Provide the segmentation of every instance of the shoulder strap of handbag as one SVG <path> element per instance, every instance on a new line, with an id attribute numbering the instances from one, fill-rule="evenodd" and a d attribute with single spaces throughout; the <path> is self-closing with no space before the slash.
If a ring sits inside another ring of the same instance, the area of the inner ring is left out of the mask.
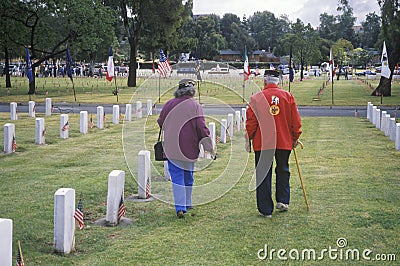
<path id="1" fill-rule="evenodd" d="M 162 128 L 160 128 L 158 137 L 158 141 L 162 140 L 161 139 Z"/>

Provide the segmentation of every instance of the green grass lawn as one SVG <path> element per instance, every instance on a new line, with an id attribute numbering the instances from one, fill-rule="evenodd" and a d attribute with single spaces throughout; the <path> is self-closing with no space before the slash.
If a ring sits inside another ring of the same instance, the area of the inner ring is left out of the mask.
<path id="1" fill-rule="evenodd" d="M 372 265 L 380 264 L 373 261 L 347 261 L 339 255 L 349 249 L 371 250 L 370 258 L 378 254 L 395 254 L 398 261 L 400 252 L 400 164 L 400 152 L 394 149 L 394 144 L 369 122 L 363 118 L 348 117 L 344 118 L 303 118 L 303 134 L 301 138 L 306 148 L 298 151 L 302 173 L 310 204 L 310 212 L 306 208 L 293 156 L 290 161 L 292 174 L 290 210 L 286 213 L 274 213 L 272 219 L 259 218 L 255 200 L 255 191 L 249 191 L 249 184 L 254 172 L 254 158 L 243 150 L 242 133 L 237 133 L 228 144 L 218 144 L 218 159 L 202 171 L 195 173 L 196 184 L 206 184 L 222 174 L 232 157 L 233 167 L 232 179 L 237 181 L 231 189 L 216 199 L 196 207 L 183 219 L 177 219 L 173 206 L 160 200 L 142 203 L 126 200 L 127 218 L 132 219 L 132 224 L 125 227 L 100 227 L 93 224 L 96 220 L 106 217 L 107 179 L 110 172 L 117 169 L 126 171 L 125 198 L 137 193 L 135 156 L 142 147 L 151 150 L 157 136 L 156 116 L 140 120 L 135 119 L 130 123 L 115 125 L 108 119 L 103 130 L 92 128 L 86 136 L 79 133 L 79 115 L 70 115 L 70 138 L 65 140 L 59 139 L 59 115 L 45 116 L 46 136 L 46 145 L 38 146 L 34 144 L 35 120 L 22 113 L 17 121 L 12 121 L 16 125 L 17 152 L 10 155 L 0 154 L 0 217 L 13 219 L 13 260 L 16 255 L 18 239 L 21 243 L 26 265 L 257 265 L 270 262 L 278 264 L 343 265 L 353 264 Z M 86 229 L 76 232 L 76 250 L 69 255 L 61 256 L 53 253 L 53 231 L 54 193 L 61 187 L 75 188 L 77 200 L 82 192 Z M 316 257 L 320 257 L 323 249 L 337 249 L 337 260 L 331 260 L 328 253 L 324 253 L 324 260 L 301 260 L 301 251 L 312 249 L 317 252 Z M 152 181 L 155 188 L 169 187 L 170 183 L 159 178 L 162 168 L 162 162 L 153 162 Z M 299 250 L 300 260 L 279 261 L 277 254 L 279 249 L 288 251 Z M 271 259 L 260 261 L 257 253 L 266 246 L 276 250 Z M 0 115 L 0 124 L 10 123 L 9 113 Z M 340 238 L 347 239 L 347 246 L 339 249 L 336 242 Z M 392 261 L 383 265 L 397 265 Z"/>
<path id="2" fill-rule="evenodd" d="M 137 79 L 138 88 L 127 88 L 127 78 L 117 78 L 117 86 L 119 90 L 118 101 L 116 96 L 111 93 L 115 90 L 115 83 L 96 78 L 74 78 L 77 103 L 88 103 L 121 104 L 152 99 L 154 103 L 163 102 L 171 98 L 179 80 L 185 76 L 174 76 L 167 79 L 160 79 L 156 77 L 147 78 L 141 77 Z M 263 86 L 262 77 L 253 78 L 246 82 L 244 90 L 242 86 L 243 80 L 239 77 L 218 77 L 208 76 L 198 87 L 197 97 L 204 104 L 243 104 L 250 99 L 250 96 L 260 90 Z M 374 96 L 370 96 L 371 92 L 370 85 L 374 88 L 378 85 L 379 80 L 366 80 L 367 83 L 360 81 L 366 78 L 362 77 L 358 80 L 344 80 L 334 81 L 333 98 L 334 105 L 366 106 L 367 101 L 379 106 L 382 98 Z M 292 84 L 290 89 L 299 105 L 328 106 L 332 105 L 332 90 L 330 82 L 326 85 L 318 97 L 318 93 L 325 83 L 323 77 L 315 77 L 301 81 L 297 80 Z M 67 78 L 36 78 L 36 94 L 31 96 L 32 100 L 43 103 L 47 97 L 51 97 L 54 103 L 64 102 L 75 103 L 71 80 Z M 13 88 L 5 89 L 5 77 L 0 80 L 0 102 L 28 102 L 30 98 L 27 94 L 28 88 L 28 82 L 26 78 L 11 77 Z M 392 96 L 383 98 L 383 105 L 400 106 L 400 81 L 392 81 Z M 286 90 L 290 90 L 287 82 L 280 86 Z"/>

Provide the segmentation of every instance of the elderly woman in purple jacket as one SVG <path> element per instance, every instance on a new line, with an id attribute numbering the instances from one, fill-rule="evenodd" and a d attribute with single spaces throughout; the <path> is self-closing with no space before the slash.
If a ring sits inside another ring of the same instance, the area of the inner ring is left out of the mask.
<path id="1" fill-rule="evenodd" d="M 212 143 L 210 137 L 210 132 L 206 125 L 201 105 L 194 99 L 195 91 L 195 81 L 191 79 L 184 79 L 179 82 L 179 87 L 174 93 L 175 98 L 168 101 L 164 106 L 158 119 L 158 124 L 164 131 L 164 151 L 165 155 L 168 160 L 168 165 L 172 183 L 172 188 L 176 212 L 179 218 L 183 218 L 185 213 L 192 208 L 192 188 L 194 181 L 194 164 L 198 158 L 200 150 L 200 144 L 202 144 L 205 150 L 213 153 Z"/>

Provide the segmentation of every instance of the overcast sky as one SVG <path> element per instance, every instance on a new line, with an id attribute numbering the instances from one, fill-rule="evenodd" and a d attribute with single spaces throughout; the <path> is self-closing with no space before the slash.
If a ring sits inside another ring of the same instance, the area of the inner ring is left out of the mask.
<path id="1" fill-rule="evenodd" d="M 336 9 L 338 5 L 338 0 L 194 0 L 193 9 L 193 14 L 216 14 L 222 16 L 227 13 L 231 13 L 235 14 L 241 18 L 245 15 L 248 17 L 259 11 L 269 11 L 273 13 L 277 16 L 284 14 L 289 16 L 289 20 L 294 22 L 299 17 L 305 24 L 310 23 L 315 27 L 319 25 L 319 15 L 325 12 L 331 15 L 336 15 L 337 13 Z M 353 15 L 357 18 L 356 25 L 360 25 L 363 20 L 364 22 L 367 13 L 374 12 L 379 15 L 380 13 L 377 0 L 348 0 L 353 9 Z"/>

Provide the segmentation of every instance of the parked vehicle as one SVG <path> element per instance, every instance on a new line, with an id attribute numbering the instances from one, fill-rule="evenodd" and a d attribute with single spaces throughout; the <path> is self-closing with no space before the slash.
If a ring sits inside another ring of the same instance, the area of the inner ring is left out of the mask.
<path id="1" fill-rule="evenodd" d="M 372 75 L 376 75 L 376 73 L 369 70 L 365 70 L 367 71 L 357 72 L 356 71 L 356 75 L 359 76 Z"/>

